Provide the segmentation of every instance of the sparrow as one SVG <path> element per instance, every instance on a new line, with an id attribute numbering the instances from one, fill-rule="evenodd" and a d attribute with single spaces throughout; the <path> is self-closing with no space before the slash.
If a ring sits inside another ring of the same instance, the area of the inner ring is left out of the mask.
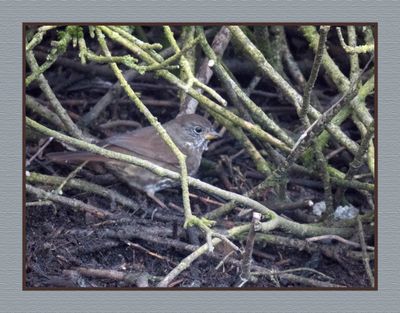
<path id="1" fill-rule="evenodd" d="M 88 161 L 93 162 L 101 162 L 115 176 L 133 188 L 144 192 L 158 204 L 162 207 L 166 207 L 164 203 L 155 196 L 155 193 L 161 190 L 179 185 L 179 182 L 163 177 L 157 175 L 148 170 L 135 165 L 120 161 L 111 159 L 88 152 L 58 152 L 47 154 L 47 158 L 54 162 L 72 163 Z M 117 152 L 134 156 L 151 162 L 162 167 L 176 172 L 180 172 L 178 160 L 175 155 L 168 146 L 162 139 L 154 127 L 150 126 L 124 133 L 114 135 L 97 143 L 101 147 Z M 186 155 L 186 163 L 189 175 L 192 176 L 196 174 L 199 168 L 201 161 L 203 152 L 206 151 L 209 141 L 220 137 L 218 133 L 214 130 L 211 123 L 205 118 L 196 114 L 180 115 L 174 119 L 169 121 L 162 125 L 181 152 Z"/>

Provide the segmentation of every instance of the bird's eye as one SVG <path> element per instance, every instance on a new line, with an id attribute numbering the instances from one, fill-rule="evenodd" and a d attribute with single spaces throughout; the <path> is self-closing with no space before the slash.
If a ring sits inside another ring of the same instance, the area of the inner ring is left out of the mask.
<path id="1" fill-rule="evenodd" d="M 197 125 L 194 129 L 194 131 L 198 134 L 202 133 L 203 130 L 202 127 L 198 126 Z"/>

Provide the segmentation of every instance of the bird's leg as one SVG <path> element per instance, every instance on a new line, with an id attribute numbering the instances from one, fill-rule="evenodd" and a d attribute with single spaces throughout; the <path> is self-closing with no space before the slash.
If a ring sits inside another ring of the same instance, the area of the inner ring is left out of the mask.
<path id="1" fill-rule="evenodd" d="M 155 192 L 153 191 L 147 191 L 146 193 L 148 197 L 152 199 L 155 202 L 162 207 L 162 208 L 167 209 L 167 207 L 164 202 L 159 199 L 155 196 Z"/>

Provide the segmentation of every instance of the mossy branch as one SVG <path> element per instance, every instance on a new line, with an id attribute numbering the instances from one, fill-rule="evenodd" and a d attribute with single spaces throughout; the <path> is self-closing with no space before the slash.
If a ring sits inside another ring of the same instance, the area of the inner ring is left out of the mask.
<path id="1" fill-rule="evenodd" d="M 188 175 L 186 161 L 186 157 L 179 149 L 166 131 L 148 109 L 141 101 L 132 89 L 122 74 L 116 63 L 109 63 L 118 80 L 130 99 L 133 101 L 138 108 L 145 116 L 150 123 L 157 131 L 161 137 L 178 159 L 181 172 L 181 182 L 183 202 L 185 217 L 185 226 L 193 216 L 190 206 L 188 179 Z M 107 57 L 111 57 L 111 54 L 108 48 L 100 28 L 95 29 L 100 46 Z"/>
<path id="2" fill-rule="evenodd" d="M 273 81 L 286 96 L 295 107 L 298 113 L 300 112 L 302 105 L 302 98 L 300 94 L 286 82 L 286 81 L 269 63 L 262 54 L 246 36 L 238 26 L 230 26 L 228 27 L 243 49 L 264 75 Z M 337 126 L 332 123 L 327 123 L 327 129 L 331 135 L 351 152 L 355 154 L 358 149 L 358 145 L 352 140 Z M 322 62 L 324 66 L 328 59 L 330 68 L 331 67 L 336 69 L 332 70 L 340 79 L 341 85 L 345 85 L 345 88 L 339 89 L 344 93 L 348 90 L 349 83 L 346 77 L 338 69 L 335 63 L 329 57 L 325 51 L 323 55 Z M 319 40 L 319 36 L 314 27 L 309 31 L 308 27 L 306 30 L 312 33 L 311 37 L 313 45 L 312 46 L 315 52 L 317 49 Z M 309 108 L 309 114 L 314 120 L 318 119 L 322 114 L 311 105 Z"/>
<path id="3" fill-rule="evenodd" d="M 43 73 L 53 65 L 56 60 L 57 60 L 58 56 L 64 54 L 68 46 L 72 39 L 70 32 L 70 29 L 74 26 L 68 26 L 65 32 L 60 32 L 60 40 L 52 43 L 55 47 L 51 50 L 44 63 L 40 66 L 34 66 L 34 67 L 30 64 L 32 72 L 26 79 L 25 82 L 26 86 L 29 86 L 31 82 L 35 80 Z M 28 45 L 30 49 L 27 49 L 27 55 L 33 55 L 32 49 L 34 45 Z"/>
<path id="4" fill-rule="evenodd" d="M 275 138 L 263 130 L 259 126 L 243 120 L 239 117 L 215 102 L 203 95 L 194 88 L 188 88 L 187 84 L 167 70 L 163 69 L 155 70 L 155 74 L 165 79 L 179 88 L 183 90 L 198 101 L 208 110 L 214 111 L 223 116 L 236 125 L 246 129 L 256 137 L 271 143 L 271 145 L 278 147 L 285 151 L 289 151 L 290 149 L 285 143 Z M 104 26 L 98 26 L 109 37 L 127 48 L 144 61 L 150 65 L 159 65 L 160 63 L 144 50 L 117 34 L 108 29 Z"/>
<path id="5" fill-rule="evenodd" d="M 353 54 L 359 54 L 373 52 L 374 50 L 374 44 L 369 44 L 357 46 L 350 46 L 345 43 L 340 27 L 337 27 L 336 29 L 338 34 L 339 40 L 343 48 L 346 52 L 346 53 Z"/>
<path id="6" fill-rule="evenodd" d="M 83 139 L 84 137 L 81 130 L 75 125 L 57 98 L 45 77 L 41 72 L 38 65 L 34 55 L 32 51 L 28 51 L 26 54 L 26 58 L 27 62 L 33 71 L 37 74 L 36 78 L 38 79 L 38 83 L 40 88 L 46 96 L 53 110 L 61 121 L 70 134 L 77 138 Z M 45 113 L 43 109 L 41 112 Z"/>

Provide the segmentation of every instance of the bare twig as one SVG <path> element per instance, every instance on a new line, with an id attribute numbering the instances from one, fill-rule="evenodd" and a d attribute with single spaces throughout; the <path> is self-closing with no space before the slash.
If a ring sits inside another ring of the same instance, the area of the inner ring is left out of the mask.
<path id="1" fill-rule="evenodd" d="M 34 98 L 26 94 L 25 96 L 26 98 L 26 106 L 31 110 L 47 120 L 48 121 L 62 130 L 66 130 L 66 128 L 64 124 L 58 116 L 58 115 L 53 112 L 46 107 L 42 105 Z"/>
<path id="2" fill-rule="evenodd" d="M 318 236 L 309 238 L 306 239 L 307 242 L 312 242 L 324 240 L 336 240 L 343 243 L 356 248 L 360 248 L 361 246 L 361 245 L 355 242 L 348 240 L 336 235 L 326 235 L 322 236 Z M 367 250 L 372 251 L 374 251 L 374 247 L 368 246 L 367 245 Z"/>
<path id="3" fill-rule="evenodd" d="M 363 259 L 364 266 L 368 276 L 370 283 L 371 287 L 375 287 L 375 280 L 370 265 L 370 259 L 367 252 L 367 247 L 365 242 L 365 238 L 363 228 L 361 221 L 359 217 L 357 217 L 358 229 L 358 233 L 361 247 L 362 251 Z"/>
<path id="4" fill-rule="evenodd" d="M 325 49 L 325 44 L 327 36 L 330 26 L 321 26 L 320 31 L 320 36 L 317 50 L 309 79 L 305 85 L 304 90 L 303 101 L 299 116 L 305 126 L 308 127 L 309 125 L 309 121 L 307 116 L 308 114 L 310 103 L 310 98 L 311 92 L 313 88 L 318 75 L 319 70 L 322 60 L 323 53 Z"/>
<path id="5" fill-rule="evenodd" d="M 261 216 L 258 212 L 253 212 L 253 216 L 249 232 L 248 232 L 245 249 L 242 260 L 242 273 L 240 276 L 241 280 L 246 281 L 250 280 L 250 272 L 252 257 L 253 250 L 255 239 L 256 223 L 257 225 L 260 221 Z"/>
<path id="6" fill-rule="evenodd" d="M 26 163 L 26 167 L 27 167 L 35 160 L 37 156 L 41 154 L 46 147 L 51 143 L 54 138 L 53 137 L 49 137 L 46 141 L 36 152 Z"/>
<path id="7" fill-rule="evenodd" d="M 61 104 L 52 90 L 46 79 L 42 73 L 37 75 L 39 86 L 48 99 L 53 109 L 64 125 L 70 134 L 79 139 L 83 139 L 82 131 L 76 126 L 68 115 L 66 111 Z M 30 66 L 33 71 L 38 71 L 38 65 L 36 60 L 32 51 L 28 51 L 26 55 L 27 62 Z"/>
<path id="8" fill-rule="evenodd" d="M 358 46 L 350 46 L 345 43 L 340 27 L 338 27 L 336 28 L 340 42 L 343 48 L 346 52 L 351 54 L 356 53 L 358 54 L 372 52 L 374 51 L 374 44 L 369 44 Z"/>
<path id="9" fill-rule="evenodd" d="M 215 36 L 212 43 L 212 48 L 216 55 L 221 58 L 230 40 L 230 32 L 224 25 Z M 209 58 L 205 58 L 200 66 L 197 75 L 196 73 L 196 78 L 203 83 L 207 85 L 213 74 L 213 72 L 209 63 L 210 59 Z M 191 97 L 187 97 L 180 111 L 189 114 L 195 112 L 198 104 L 197 100 Z M 202 89 L 200 88 L 195 89 L 200 93 L 202 93 Z"/>
<path id="10" fill-rule="evenodd" d="M 154 280 L 156 277 L 151 276 L 146 272 L 137 272 L 139 273 L 116 271 L 118 270 L 104 269 L 98 269 L 83 267 L 79 267 L 74 269 L 76 271 L 80 274 L 85 276 L 97 278 L 108 279 L 119 281 L 123 281 L 129 284 L 134 284 L 142 288 L 149 287 L 147 280 L 150 278 Z M 64 270 L 65 274 L 70 274 L 71 270 Z"/>
<path id="11" fill-rule="evenodd" d="M 43 39 L 43 38 L 47 31 L 59 27 L 55 25 L 48 25 L 50 26 L 45 25 L 40 27 L 39 26 L 38 30 L 29 43 L 27 43 L 26 47 L 26 51 L 30 51 L 31 50 L 39 44 L 40 44 Z"/>
<path id="12" fill-rule="evenodd" d="M 255 62 L 257 66 L 263 74 L 274 82 L 295 107 L 298 112 L 301 109 L 302 103 L 302 96 L 293 88 L 287 82 L 270 64 L 264 57 L 262 54 L 238 26 L 227 26 L 232 33 L 232 34 L 241 44 L 241 46 L 253 62 Z M 353 154 L 359 146 L 352 140 L 336 125 L 332 123 L 327 123 L 327 129 L 332 136 L 342 144 L 345 145 Z M 341 75 L 339 78 L 342 88 L 340 89 L 343 93 L 347 92 L 349 83 L 346 77 L 339 71 Z M 321 113 L 310 105 L 309 110 L 309 114 L 312 118 L 317 119 L 320 117 Z M 312 27 L 312 40 L 319 35 L 314 36 L 314 32 L 315 28 Z M 324 53 L 322 65 L 327 58 L 327 53 Z M 331 59 L 332 67 L 338 68 Z M 315 42 L 315 49 L 317 45 Z"/>
<path id="13" fill-rule="evenodd" d="M 105 197 L 122 205 L 130 208 L 136 211 L 140 208 L 137 203 L 119 193 L 108 188 L 105 188 L 95 184 L 79 179 L 70 179 L 63 188 L 73 189 L 72 188 L 96 194 Z M 61 184 L 65 179 L 65 177 L 62 177 L 45 175 L 33 172 L 30 172 L 30 175 L 26 177 L 27 183 L 43 184 L 52 186 L 56 186 Z"/>
<path id="14" fill-rule="evenodd" d="M 32 72 L 25 80 L 26 86 L 29 86 L 31 82 L 32 82 L 38 78 L 57 60 L 58 56 L 64 53 L 72 39 L 69 29 L 77 26 L 67 26 L 65 32 L 63 32 L 60 40 L 52 43 L 55 46 L 46 57 L 46 60 L 40 67 L 36 62 L 33 52 L 30 48 L 26 50 L 27 60 Z M 26 46 L 31 48 L 34 46 L 29 44 Z M 30 59 L 34 59 L 33 63 Z"/>
<path id="15" fill-rule="evenodd" d="M 39 199 L 49 200 L 60 203 L 64 204 L 77 210 L 83 211 L 91 214 L 100 218 L 104 218 L 113 216 L 113 214 L 109 212 L 102 209 L 97 208 L 92 205 L 88 204 L 76 199 L 72 199 L 55 194 L 33 186 L 28 184 L 27 183 L 26 188 L 27 192 L 36 195 Z"/>

